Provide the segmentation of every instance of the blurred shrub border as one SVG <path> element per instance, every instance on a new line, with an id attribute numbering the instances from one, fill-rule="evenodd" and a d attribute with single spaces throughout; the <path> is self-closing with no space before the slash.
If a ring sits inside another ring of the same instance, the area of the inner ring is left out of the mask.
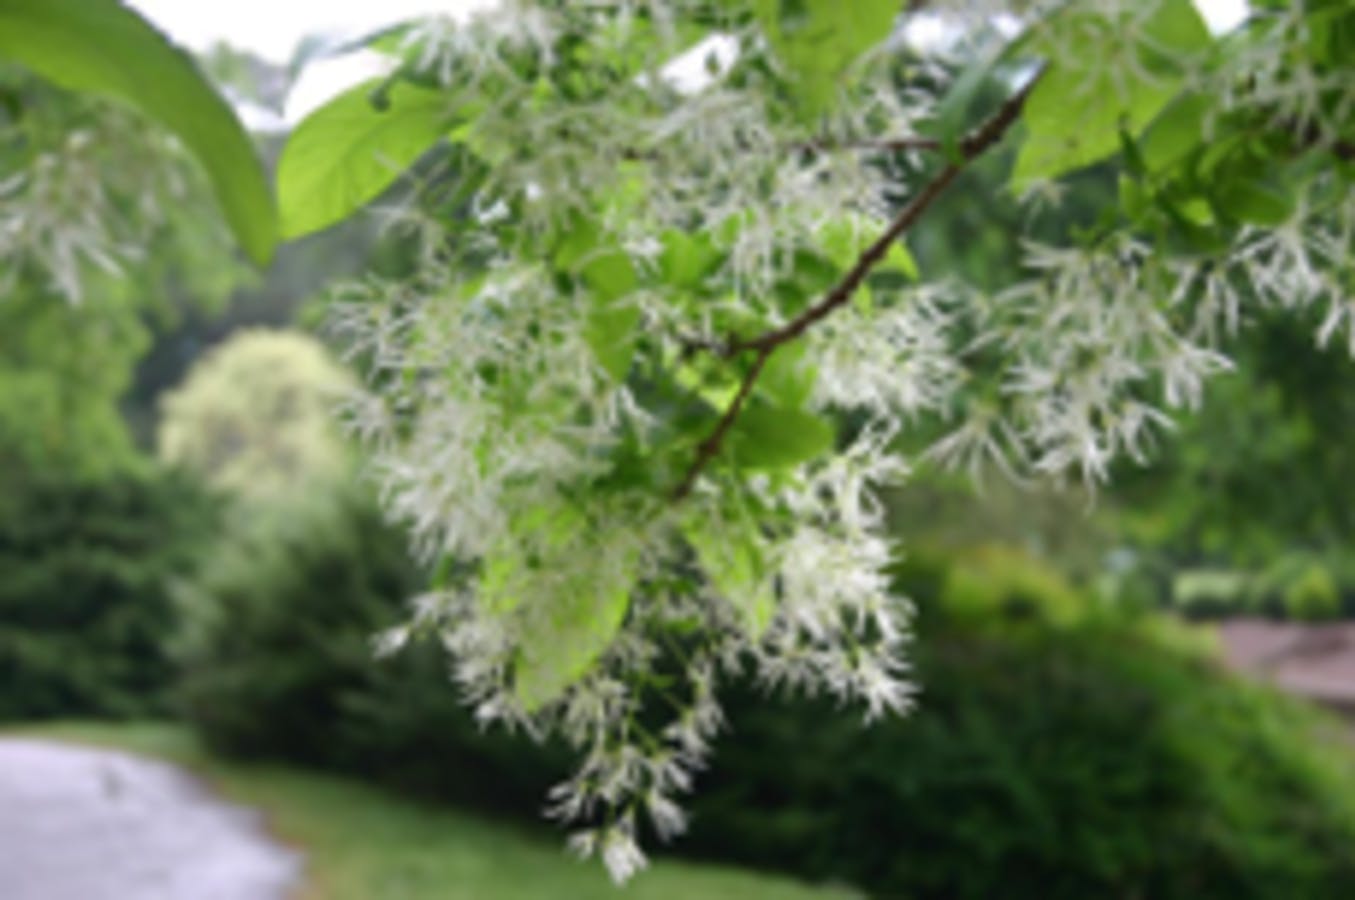
<path id="1" fill-rule="evenodd" d="M 0 720 L 82 716 L 133 717 L 164 713 L 173 670 L 162 644 L 173 615 L 170 597 L 174 581 L 187 576 L 216 521 L 216 503 L 188 478 L 142 466 L 101 475 L 80 475 L 48 470 L 4 478 L 0 501 L 0 645 Z"/>
<path id="2" fill-rule="evenodd" d="M 853 883 L 882 898 L 1010 898 L 1327 898 L 1341 896 L 1355 877 L 1355 764 L 1348 748 L 1327 742 L 1326 719 L 1264 689 L 1240 683 L 1219 668 L 1200 634 L 1151 615 L 1133 616 L 1084 602 L 1055 572 L 1008 548 L 992 544 L 967 553 L 917 555 L 898 575 L 919 603 L 918 679 L 925 692 L 913 717 L 870 727 L 822 702 L 774 702 L 747 687 L 735 692 L 737 731 L 727 736 L 695 799 L 693 831 L 675 846 L 678 853 Z M 426 643 L 374 665 L 369 637 L 392 620 L 419 581 L 397 533 L 381 523 L 370 502 L 353 498 L 239 538 L 240 548 L 218 552 L 192 598 L 183 653 L 187 710 L 213 747 L 230 753 L 282 757 L 352 772 L 415 792 L 523 816 L 565 770 L 552 748 L 477 729 L 460 706 L 439 648 Z"/>

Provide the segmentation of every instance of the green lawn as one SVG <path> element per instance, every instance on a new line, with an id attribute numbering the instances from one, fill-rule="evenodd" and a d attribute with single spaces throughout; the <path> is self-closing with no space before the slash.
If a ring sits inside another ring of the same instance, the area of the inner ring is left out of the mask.
<path id="1" fill-rule="evenodd" d="M 239 765 L 209 757 L 183 728 L 157 724 L 118 725 L 64 723 L 22 729 L 23 734 L 111 747 L 174 761 L 200 775 L 228 799 L 264 810 L 274 835 L 307 853 L 307 881 L 300 900 L 535 900 L 539 898 L 657 900 L 826 900 L 858 896 L 844 889 L 810 888 L 789 880 L 717 867 L 665 861 L 654 864 L 624 889 L 613 888 L 598 863 L 576 861 L 565 852 L 561 833 L 526 831 L 451 809 L 425 806 L 352 781 L 276 766 Z"/>

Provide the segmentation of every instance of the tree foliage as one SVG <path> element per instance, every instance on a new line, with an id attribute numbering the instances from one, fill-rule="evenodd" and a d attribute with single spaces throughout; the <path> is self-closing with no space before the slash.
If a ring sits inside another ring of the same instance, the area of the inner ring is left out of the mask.
<path id="1" fill-rule="evenodd" d="M 909 471 L 900 440 L 925 428 L 928 458 L 959 468 L 1099 482 L 1117 457 L 1142 458 L 1175 411 L 1197 405 L 1209 377 L 1230 367 L 1226 343 L 1259 310 L 1301 310 L 1320 316 L 1319 339 L 1354 341 L 1351 262 L 1355 10 L 1344 0 L 1256 1 L 1245 24 L 1212 35 L 1191 0 L 1091 0 L 1085 3 L 931 2 L 900 14 L 894 3 L 755 0 L 515 0 L 471 19 L 418 21 L 372 41 L 391 58 L 391 76 L 336 99 L 298 127 L 283 155 L 278 188 L 285 231 L 294 237 L 355 212 L 428 151 L 399 222 L 419 252 L 417 272 L 354 284 L 335 307 L 334 324 L 369 364 L 371 391 L 356 413 L 391 513 L 410 522 L 417 550 L 442 573 L 411 627 L 437 629 L 454 655 L 458 681 L 481 717 L 564 734 L 583 756 L 579 772 L 554 793 L 553 814 L 584 824 L 573 841 L 623 879 L 644 862 L 635 840 L 642 815 L 665 837 L 685 824 L 676 803 L 721 723 L 717 685 L 732 673 L 861 702 L 871 717 L 908 709 L 908 602 L 892 594 L 884 570 L 893 557 L 875 490 Z M 1008 285 L 969 285 L 946 271 L 919 271 L 906 244 L 938 199 L 996 147 L 1018 145 L 1008 187 L 1025 201 L 1026 257 Z M 1041 210 L 1079 192 L 1089 165 L 1114 169 L 1119 193 L 1074 227 L 1041 227 Z M 949 49 L 910 44 L 907 25 L 922 14 L 939 19 Z"/>
<path id="2" fill-rule="evenodd" d="M 0 720 L 87 716 L 141 717 L 165 714 L 173 669 L 165 648 L 166 626 L 174 618 L 171 594 L 175 581 L 187 575 L 212 528 L 214 507 L 198 487 L 180 477 L 127 467 L 98 475 L 49 469 L 9 481 L 0 497 L 0 563 L 6 576 L 0 580 L 0 674 L 7 688 L 0 702 Z"/>
<path id="3" fill-rule="evenodd" d="M 242 331 L 209 352 L 195 365 L 182 385 L 165 396 L 158 438 L 160 456 L 167 462 L 184 467 L 217 489 L 247 498 L 264 499 L 295 496 L 309 487 L 333 484 L 348 473 L 350 459 L 333 414 L 344 394 L 353 387 L 351 377 L 317 340 L 300 333 L 251 329 Z"/>
<path id="4" fill-rule="evenodd" d="M 216 215 L 202 208 L 208 193 L 184 151 L 162 133 L 146 129 L 139 117 L 101 102 L 55 89 L 21 69 L 0 68 L 0 190 L 0 481 L 22 479 L 37 471 L 77 473 L 113 472 L 126 466 L 134 447 L 117 408 L 155 326 L 173 321 L 187 296 L 200 308 L 212 308 L 240 277 Z"/>
<path id="5" fill-rule="evenodd" d="M 115 98 L 132 106 L 171 129 L 202 163 L 210 178 L 226 218 L 246 251 L 260 264 L 268 260 L 277 241 L 273 197 L 248 137 L 225 101 L 202 76 L 189 56 L 168 42 L 152 26 L 117 2 L 104 0 L 3 0 L 0 4 L 0 59 L 16 62 L 66 88 Z"/>

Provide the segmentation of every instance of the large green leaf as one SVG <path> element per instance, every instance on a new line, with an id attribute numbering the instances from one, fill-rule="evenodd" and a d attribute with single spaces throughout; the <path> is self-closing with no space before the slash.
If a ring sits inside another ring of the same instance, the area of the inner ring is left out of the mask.
<path id="1" fill-rule="evenodd" d="M 1075 3 L 1051 23 L 1051 33 L 1043 43 L 1051 54 L 1044 73 L 1022 111 L 1027 133 L 1012 176 L 1013 186 L 1020 191 L 1033 182 L 1056 177 L 1104 159 L 1122 148 L 1121 134 L 1138 136 L 1183 86 L 1183 60 L 1200 53 L 1211 44 L 1208 29 L 1190 0 L 1157 0 L 1146 16 L 1137 11 L 1123 21 L 1113 20 Z"/>
<path id="2" fill-rule="evenodd" d="M 727 441 L 731 456 L 739 467 L 746 469 L 765 469 L 788 468 L 821 456 L 833 448 L 836 434 L 831 424 L 823 418 L 805 410 L 754 400 L 739 415 L 730 430 Z"/>
<path id="3" fill-rule="evenodd" d="M 758 392 L 765 398 L 779 407 L 802 408 L 808 403 L 817 381 L 818 369 L 814 366 L 807 343 L 799 342 L 781 346 L 768 360 L 758 380 Z"/>
<path id="4" fill-rule="evenodd" d="M 715 590 L 736 608 L 751 638 L 758 640 L 772 621 L 776 609 L 776 596 L 772 581 L 754 544 L 735 535 L 715 533 L 702 527 L 700 521 L 684 525 L 683 535 L 696 553 L 697 559 Z"/>
<path id="5" fill-rule="evenodd" d="M 659 258 L 660 274 L 665 285 L 682 290 L 698 292 L 703 289 L 705 281 L 722 261 L 722 254 L 715 246 L 709 235 L 692 235 L 676 230 L 670 230 L 664 233 L 662 240 L 662 251 Z"/>
<path id="6" fill-rule="evenodd" d="M 812 119 L 830 108 L 847 70 L 864 52 L 888 38 L 902 5 L 896 0 L 756 0 L 755 10 L 772 47 L 794 80 L 795 96 L 805 116 Z"/>
<path id="7" fill-rule="evenodd" d="M 635 352 L 636 333 L 641 317 L 639 308 L 626 300 L 640 281 L 628 254 L 619 249 L 594 251 L 577 264 L 575 272 L 589 289 L 590 305 L 585 322 L 584 337 L 603 368 L 618 382 L 625 381 Z M 564 257 L 557 253 L 557 260 Z"/>
<path id="8" fill-rule="evenodd" d="M 382 192 L 449 131 L 454 118 L 445 95 L 403 81 L 388 85 L 373 80 L 347 91 L 306 117 L 289 137 L 278 166 L 278 187 L 283 236 L 293 238 L 323 229 L 351 215 Z M 381 103 L 374 102 L 373 93 L 382 87 Z"/>
<path id="9" fill-rule="evenodd" d="M 115 98 L 128 103 L 173 131 L 205 168 L 231 228 L 250 257 L 261 265 L 270 259 L 277 242 L 276 211 L 264 172 L 249 138 L 227 104 L 206 81 L 190 58 L 139 16 L 114 0 L 0 0 L 0 59 L 14 60 L 65 88 Z"/>
<path id="10" fill-rule="evenodd" d="M 566 590 L 557 589 L 540 598 L 525 618 L 515 669 L 515 689 L 518 699 L 528 711 L 537 710 L 554 699 L 585 675 L 614 638 L 629 608 L 630 594 L 629 573 L 632 566 L 626 565 L 609 577 L 601 576 L 595 579 L 577 578 Z M 617 565 L 616 559 L 607 564 Z"/>
<path id="11" fill-rule="evenodd" d="M 1139 149 L 1144 164 L 1150 173 L 1161 173 L 1179 164 L 1197 150 L 1206 139 L 1205 124 L 1216 103 L 1212 98 L 1196 93 L 1186 93 L 1177 98 L 1153 122 L 1143 136 Z"/>

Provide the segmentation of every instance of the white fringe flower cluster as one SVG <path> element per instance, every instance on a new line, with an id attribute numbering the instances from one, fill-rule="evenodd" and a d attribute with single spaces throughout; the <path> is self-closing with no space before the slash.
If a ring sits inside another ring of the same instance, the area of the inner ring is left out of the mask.
<path id="1" fill-rule="evenodd" d="M 902 78 L 894 42 L 857 63 L 854 86 L 813 126 L 788 114 L 784 96 L 795 75 L 782 71 L 755 23 L 696 0 L 514 4 L 465 24 L 435 21 L 408 36 L 415 67 L 472 110 L 457 136 L 482 163 L 461 214 L 442 219 L 413 204 L 398 215 L 421 239 L 420 274 L 400 282 L 367 281 L 348 288 L 333 321 L 371 374 L 371 389 L 351 406 L 352 425 L 367 440 L 390 513 L 411 525 L 417 548 L 444 573 L 408 625 L 382 639 L 391 650 L 415 627 L 436 630 L 451 653 L 455 678 L 480 720 L 562 735 L 579 750 L 580 768 L 550 794 L 550 815 L 580 825 L 570 844 L 623 880 L 643 866 L 642 833 L 671 837 L 687 825 L 679 803 L 722 725 L 719 684 L 737 676 L 861 703 L 870 717 L 907 711 L 913 698 L 907 663 L 909 604 L 889 592 L 890 548 L 875 490 L 907 475 L 895 438 L 922 416 L 951 424 L 930 456 L 965 468 L 1103 479 L 1116 456 L 1143 457 L 1172 410 L 1198 404 L 1208 377 L 1229 367 L 1218 342 L 1238 327 L 1248 303 L 1327 304 L 1326 336 L 1355 315 L 1348 292 L 1353 201 L 1321 202 L 1320 185 L 1279 229 L 1244 229 L 1218 258 L 1165 255 L 1130 233 L 1082 246 L 1029 245 L 1027 280 L 991 297 L 952 282 L 872 286 L 869 303 L 846 303 L 802 335 L 806 409 L 840 422 L 834 450 L 790 467 L 741 470 L 718 458 L 679 501 L 671 493 L 714 421 L 693 432 L 680 425 L 695 404 L 723 409 L 734 399 L 741 360 L 719 355 L 731 333 L 747 338 L 790 321 L 808 302 L 803 258 L 826 253 L 824 234 L 847 223 L 868 239 L 881 231 L 920 168 L 916 154 L 880 154 L 880 140 L 913 136 L 946 89 L 923 59 L 912 70 L 927 89 Z M 710 258 L 679 292 L 664 280 L 673 233 L 701 241 Z M 582 270 L 620 252 L 631 281 L 602 312 Z M 677 22 L 692 14 L 718 21 L 714 43 L 700 45 L 700 78 L 673 64 L 692 50 Z M 1303 111 L 1302 70 L 1283 69 L 1265 94 Z M 565 247 L 591 230 L 592 246 L 567 265 Z M 599 359 L 621 346 L 626 378 Z M 1129 0 L 1096 0 L 1137 23 Z M 597 322 L 634 321 L 600 341 Z M 1202 90 L 1228 74 L 1191 72 Z M 452 160 L 448 177 L 473 177 Z"/>
<path id="2" fill-rule="evenodd" d="M 12 290 L 19 278 L 31 278 L 67 302 L 78 304 L 87 297 L 90 277 L 122 274 L 146 258 L 147 237 L 165 225 L 172 211 L 199 189 L 185 154 L 168 136 L 115 105 L 63 93 L 17 71 L 0 68 L 0 88 L 10 83 L 19 95 L 23 114 L 12 117 L 0 111 L 0 157 L 7 162 L 0 179 L 0 293 Z M 214 224 L 204 221 L 200 227 L 210 230 Z"/>

